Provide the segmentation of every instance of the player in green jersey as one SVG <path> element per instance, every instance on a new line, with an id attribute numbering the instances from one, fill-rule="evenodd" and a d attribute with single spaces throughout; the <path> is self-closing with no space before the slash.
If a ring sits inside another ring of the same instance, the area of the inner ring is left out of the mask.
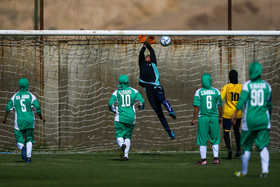
<path id="1" fill-rule="evenodd" d="M 194 125 L 196 124 L 196 118 L 198 115 L 197 139 L 197 143 L 200 147 L 200 152 L 201 160 L 195 164 L 203 165 L 207 164 L 206 158 L 208 138 L 212 146 L 214 158 L 214 164 L 221 164 L 218 158 L 219 154 L 220 134 L 220 127 L 218 126 L 222 124 L 222 102 L 221 95 L 219 90 L 211 86 L 211 78 L 210 74 L 206 73 L 201 76 L 202 87 L 196 91 L 193 104 L 194 108 L 194 116 L 191 124 Z"/>
<path id="2" fill-rule="evenodd" d="M 4 119 L 2 121 L 5 125 L 8 114 L 11 110 L 15 110 L 14 130 L 16 141 L 18 147 L 22 152 L 21 156 L 23 160 L 27 162 L 31 162 L 32 148 L 34 141 L 34 137 L 35 117 L 34 113 L 35 111 L 43 122 L 45 122 L 45 120 L 42 116 L 40 107 L 38 102 L 36 98 L 33 94 L 28 91 L 29 87 L 29 81 L 25 78 L 21 78 L 19 81 L 20 90 L 12 96 L 5 109 Z"/>
<path id="3" fill-rule="evenodd" d="M 135 101 L 139 102 L 138 109 L 143 110 L 145 106 L 145 101 L 141 95 L 136 89 L 129 87 L 129 79 L 127 75 L 121 75 L 119 78 L 119 89 L 115 90 L 112 95 L 110 99 L 108 104 L 110 111 L 115 112 L 115 118 L 114 122 L 116 133 L 116 140 L 122 151 L 120 157 L 124 160 L 128 160 L 128 152 L 129 154 L 131 136 L 135 125 L 136 120 L 135 107 Z M 117 103 L 116 105 L 115 107 L 115 103 Z"/>
<path id="4" fill-rule="evenodd" d="M 256 146 L 260 152 L 260 156 L 262 168 L 262 173 L 260 176 L 261 178 L 268 177 L 269 163 L 269 152 L 267 148 L 269 141 L 269 132 L 271 127 L 270 118 L 271 118 L 272 102 L 271 98 L 272 92 L 271 86 L 265 81 L 261 79 L 262 67 L 259 62 L 254 62 L 250 64 L 249 71 L 250 80 L 244 83 L 241 93 L 240 98 L 236 106 L 236 110 L 232 118 L 232 123 L 235 124 L 236 122 L 236 117 L 239 110 L 243 110 L 243 117 L 241 137 L 242 154 L 241 161 L 242 167 L 242 171 L 235 172 L 236 177 L 241 177 L 246 175 L 248 171 L 248 167 L 252 148 L 254 141 Z"/>

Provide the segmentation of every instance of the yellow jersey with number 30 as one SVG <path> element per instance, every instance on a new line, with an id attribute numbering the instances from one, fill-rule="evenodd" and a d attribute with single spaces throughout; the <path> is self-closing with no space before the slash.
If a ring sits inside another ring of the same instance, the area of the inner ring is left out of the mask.
<path id="1" fill-rule="evenodd" d="M 239 99 L 242 88 L 242 84 L 237 84 L 229 83 L 222 88 L 221 93 L 221 97 L 223 101 L 225 98 L 225 103 L 223 117 L 229 119 L 231 119 L 233 115 L 235 110 L 236 110 L 236 105 Z M 237 118 L 241 118 L 242 117 L 242 113 L 240 110 L 237 114 Z"/>

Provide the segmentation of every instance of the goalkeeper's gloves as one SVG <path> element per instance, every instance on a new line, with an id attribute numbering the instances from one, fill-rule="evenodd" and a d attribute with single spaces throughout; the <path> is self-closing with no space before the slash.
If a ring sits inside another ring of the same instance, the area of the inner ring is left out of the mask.
<path id="1" fill-rule="evenodd" d="M 139 40 L 138 43 L 144 43 L 146 40 L 146 35 L 140 35 L 138 36 Z"/>
<path id="2" fill-rule="evenodd" d="M 147 40 L 148 43 L 151 44 L 155 43 L 154 38 L 156 37 L 152 36 L 149 36 Z"/>
<path id="3" fill-rule="evenodd" d="M 144 105 L 139 105 L 138 108 L 140 110 L 144 110 L 145 106 L 144 108 Z"/>

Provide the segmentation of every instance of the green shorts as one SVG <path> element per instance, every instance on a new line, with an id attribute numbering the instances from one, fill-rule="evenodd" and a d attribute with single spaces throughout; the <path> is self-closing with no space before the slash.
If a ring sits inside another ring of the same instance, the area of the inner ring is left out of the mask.
<path id="1" fill-rule="evenodd" d="M 242 130 L 241 135 L 241 142 L 242 150 L 245 151 L 251 151 L 254 142 L 259 151 L 261 151 L 263 148 L 268 146 L 270 140 L 269 135 L 269 129 L 263 129 L 265 130 L 247 131 Z"/>
<path id="2" fill-rule="evenodd" d="M 34 129 L 32 128 L 29 129 L 19 130 L 14 129 L 14 131 L 17 144 L 18 143 L 27 144 L 25 143 L 32 142 L 34 145 Z"/>
<path id="3" fill-rule="evenodd" d="M 220 143 L 220 130 L 218 117 L 200 117 L 198 118 L 197 137 L 197 145 L 203 146 L 207 146 L 208 138 L 212 145 L 219 145 Z"/>
<path id="4" fill-rule="evenodd" d="M 115 121 L 114 123 L 116 132 L 116 139 L 120 137 L 123 137 L 125 139 L 131 139 L 131 137 L 135 124 L 129 124 Z"/>

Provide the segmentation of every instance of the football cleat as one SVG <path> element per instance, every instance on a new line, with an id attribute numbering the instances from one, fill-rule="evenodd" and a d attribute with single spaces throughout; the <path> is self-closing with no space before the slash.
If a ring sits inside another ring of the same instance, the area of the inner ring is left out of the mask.
<path id="1" fill-rule="evenodd" d="M 214 164 L 220 164 L 220 162 L 218 158 L 214 158 Z"/>
<path id="2" fill-rule="evenodd" d="M 262 173 L 260 176 L 260 178 L 268 178 L 268 173 Z"/>
<path id="3" fill-rule="evenodd" d="M 121 160 L 125 161 L 129 161 L 130 160 L 126 157 L 125 157 Z"/>
<path id="4" fill-rule="evenodd" d="M 239 177 L 243 177 L 247 175 L 243 175 L 241 171 L 236 171 L 234 174 L 235 176 L 239 178 Z"/>
<path id="5" fill-rule="evenodd" d="M 29 156 L 26 160 L 27 163 L 30 163 L 31 162 L 31 158 Z"/>
<path id="6" fill-rule="evenodd" d="M 124 152 L 126 148 L 126 145 L 124 144 L 122 144 L 121 149 L 120 158 L 123 159 L 124 157 Z"/>
<path id="7" fill-rule="evenodd" d="M 27 147 L 23 146 L 21 152 L 22 150 L 21 154 L 22 160 L 25 161 L 26 161 L 26 148 Z"/>
<path id="8" fill-rule="evenodd" d="M 168 134 L 172 140 L 176 137 L 175 136 L 173 132 L 174 131 L 169 131 Z"/>
<path id="9" fill-rule="evenodd" d="M 241 156 L 241 152 L 239 151 L 237 151 L 235 155 L 235 158 L 237 158 Z"/>
<path id="10" fill-rule="evenodd" d="M 176 116 L 174 112 L 170 112 L 169 115 L 171 117 L 175 120 L 176 118 Z"/>
<path id="11" fill-rule="evenodd" d="M 206 165 L 207 164 L 207 160 L 206 159 L 202 159 L 204 160 L 201 160 L 195 163 L 197 165 Z"/>

